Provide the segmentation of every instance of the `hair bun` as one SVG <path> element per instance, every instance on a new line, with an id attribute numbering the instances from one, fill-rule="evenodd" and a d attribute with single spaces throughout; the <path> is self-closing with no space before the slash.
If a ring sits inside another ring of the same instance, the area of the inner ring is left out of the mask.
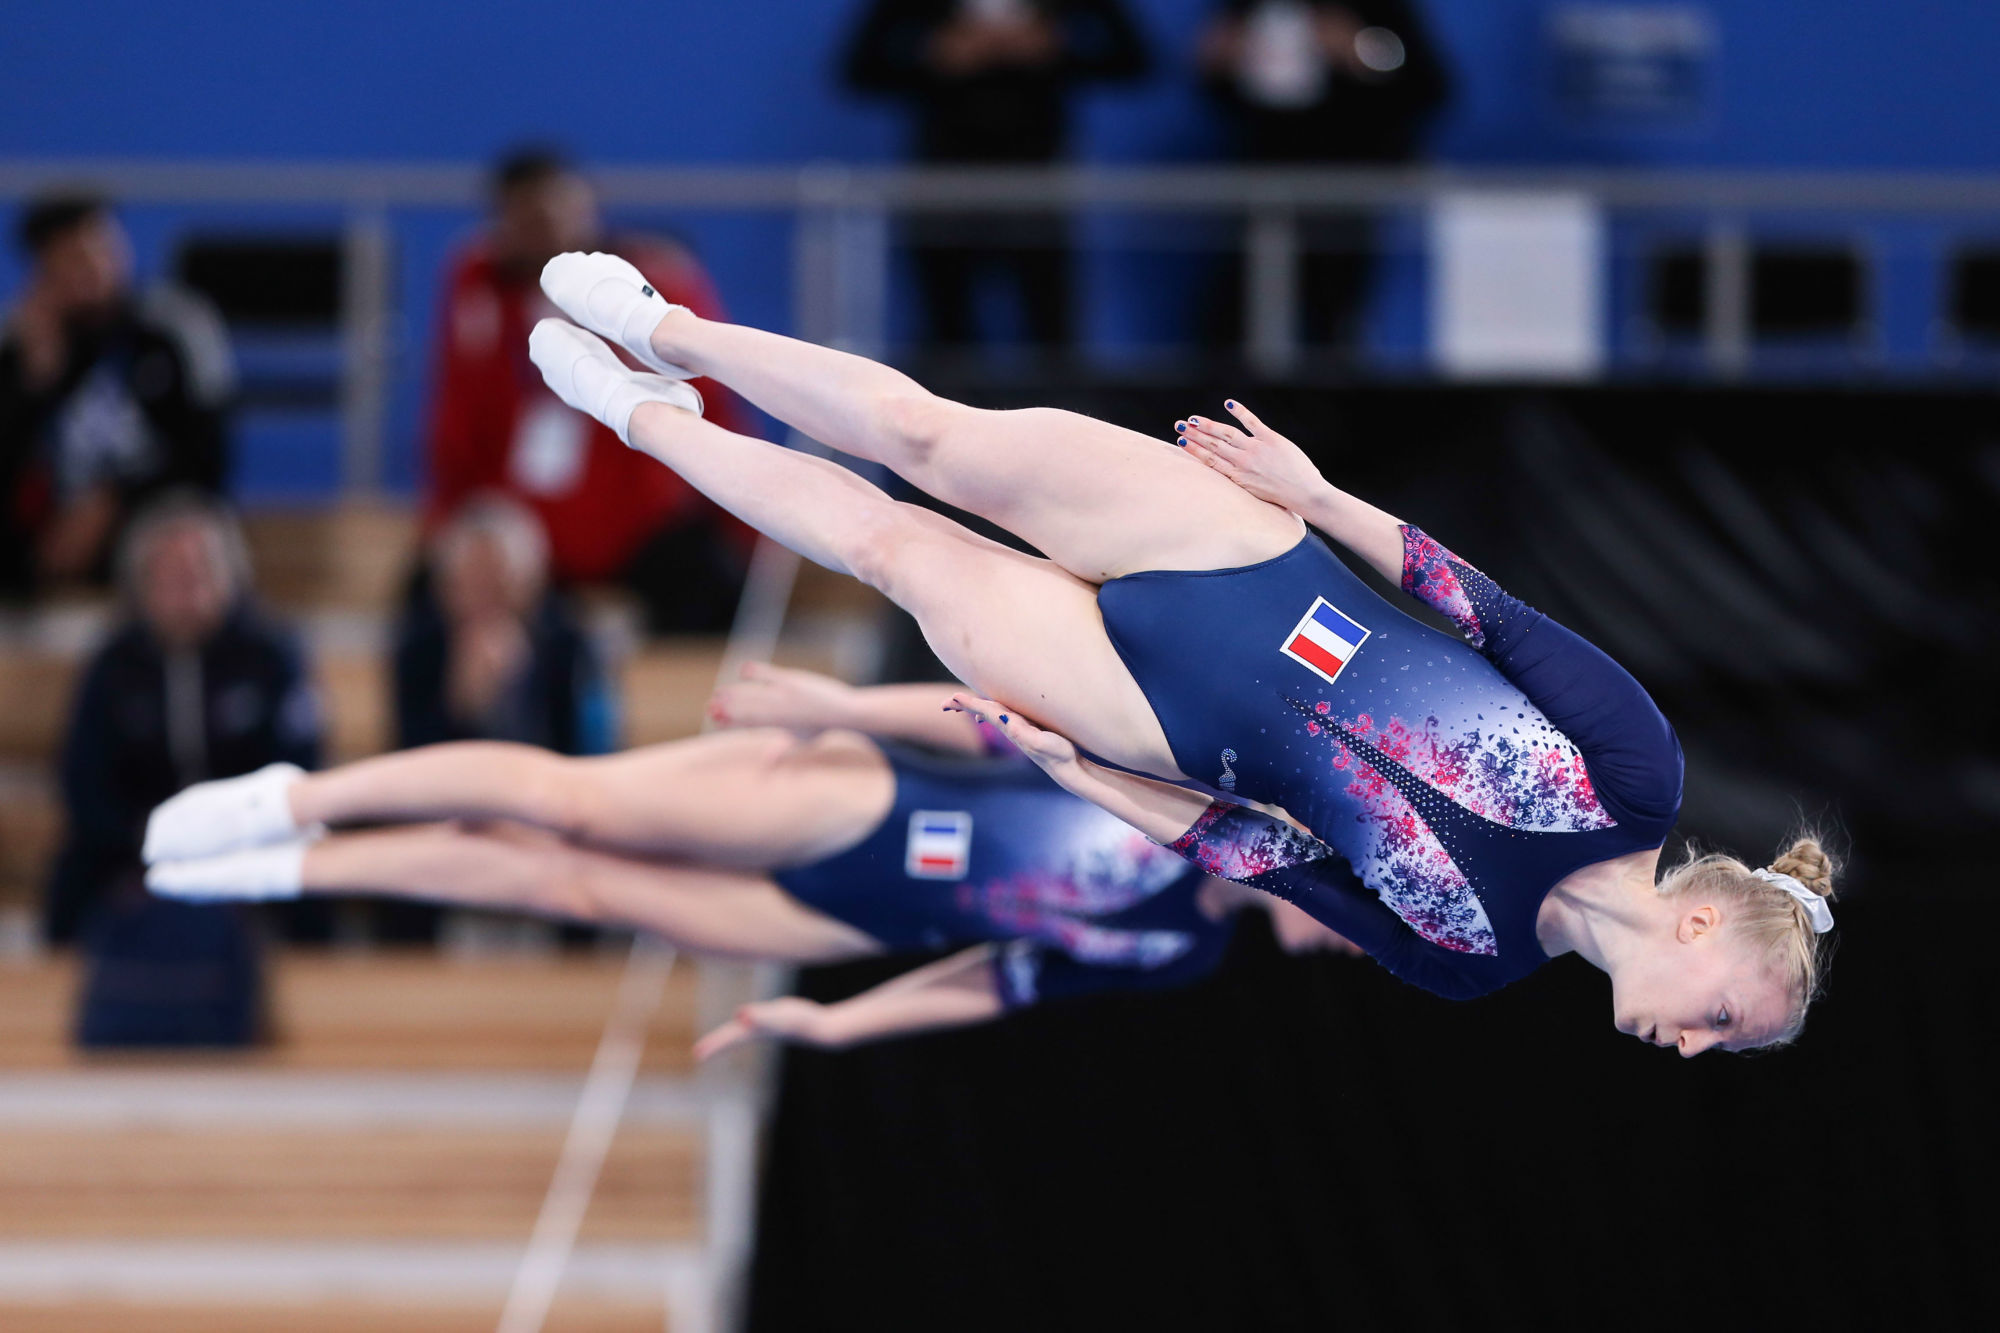
<path id="1" fill-rule="evenodd" d="M 1791 876 L 1813 892 L 1828 898 L 1834 896 L 1833 880 L 1835 865 L 1831 857 L 1814 837 L 1801 837 L 1772 861 L 1770 869 L 1778 873 Z"/>

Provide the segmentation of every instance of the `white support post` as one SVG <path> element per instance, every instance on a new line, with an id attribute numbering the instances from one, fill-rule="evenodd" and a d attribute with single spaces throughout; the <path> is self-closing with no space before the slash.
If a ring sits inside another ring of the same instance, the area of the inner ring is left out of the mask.
<path id="1" fill-rule="evenodd" d="M 849 173 L 840 167 L 818 166 L 801 171 L 799 205 L 795 214 L 794 253 L 794 316 L 797 337 L 830 346 L 843 332 L 842 233 L 841 220 L 848 192 Z"/>
<path id="2" fill-rule="evenodd" d="M 370 204 L 352 213 L 343 234 L 341 307 L 342 375 L 340 392 L 342 491 L 349 497 L 375 492 L 381 487 L 386 428 L 389 337 L 392 299 L 392 246 L 385 208 Z"/>
<path id="3" fill-rule="evenodd" d="M 1750 277 L 1750 246 L 1747 231 L 1738 220 L 1717 218 L 1709 227 L 1705 247 L 1704 283 L 1705 349 L 1710 368 L 1718 379 L 1740 379 L 1748 370 L 1751 344 Z"/>
<path id="4" fill-rule="evenodd" d="M 1260 374 L 1275 376 L 1289 372 L 1297 364 L 1300 315 L 1299 296 L 1299 230 L 1296 215 L 1288 208 L 1262 207 L 1251 215 L 1248 229 L 1244 292 L 1245 355 L 1248 362 Z"/>

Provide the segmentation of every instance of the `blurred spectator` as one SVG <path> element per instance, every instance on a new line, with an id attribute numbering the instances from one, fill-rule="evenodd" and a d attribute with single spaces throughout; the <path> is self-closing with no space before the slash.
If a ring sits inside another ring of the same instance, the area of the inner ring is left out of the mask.
<path id="1" fill-rule="evenodd" d="M 1394 165 L 1417 155 L 1421 133 L 1448 94 L 1448 79 L 1416 8 L 1406 0 L 1225 0 L 1201 39 L 1200 60 L 1209 87 L 1231 111 L 1241 157 L 1259 163 Z M 1304 337 L 1311 342 L 1351 343 L 1354 320 L 1366 292 L 1372 226 L 1358 218 L 1310 220 L 1304 228 L 1301 272 Z M 1226 284 L 1209 328 L 1233 342 L 1241 337 L 1242 276 L 1238 266 Z"/>
<path id="2" fill-rule="evenodd" d="M 548 588 L 548 543 L 533 513 L 515 500 L 498 494 L 475 498 L 439 532 L 431 547 L 435 608 L 418 608 L 404 623 L 395 658 L 398 746 L 404 748 L 450 740 L 480 739 L 517 741 L 571 754 L 606 753 L 616 744 L 614 700 L 595 649 L 563 597 Z"/>
<path id="3" fill-rule="evenodd" d="M 43 582 L 105 577 L 124 521 L 148 496 L 170 486 L 220 490 L 225 472 L 225 410 L 234 389 L 234 366 L 225 330 L 211 307 L 189 291 L 165 286 L 134 296 L 130 242 L 105 199 L 85 194 L 62 194 L 29 203 L 18 221 L 17 240 L 28 261 L 28 277 L 0 340 L 0 593 L 19 597 Z"/>
<path id="4" fill-rule="evenodd" d="M 219 503 L 191 492 L 162 496 L 140 514 L 123 543 L 119 575 L 129 614 L 89 663 L 81 678 L 60 760 L 67 829 L 47 891 L 44 932 L 50 943 L 71 943 L 118 900 L 143 901 L 139 852 L 147 816 L 154 806 L 190 783 L 242 774 L 279 760 L 313 768 L 320 755 L 320 719 L 304 661 L 293 636 L 257 611 L 250 600 L 247 557 L 235 521 Z M 302 911 L 285 916 L 294 934 L 321 935 L 320 915 Z"/>
<path id="5" fill-rule="evenodd" d="M 657 632 L 722 630 L 729 624 L 746 566 L 749 534 L 668 469 L 624 447 L 610 430 L 560 405 L 527 358 L 527 334 L 538 319 L 558 313 L 539 291 L 539 272 L 549 258 L 565 250 L 611 250 L 634 262 L 668 301 L 688 306 L 705 318 L 724 317 L 705 271 L 684 248 L 663 240 L 604 232 L 593 192 L 566 160 L 550 151 L 515 152 L 495 168 L 490 225 L 451 263 L 441 307 L 428 450 L 427 523 L 433 532 L 472 495 L 493 491 L 511 493 L 535 511 L 548 535 L 552 573 L 559 582 L 626 582 L 645 604 L 649 627 Z M 733 394 L 707 381 L 699 381 L 710 417 L 731 430 L 748 430 L 745 410 Z"/>
<path id="6" fill-rule="evenodd" d="M 608 753 L 617 743 L 616 700 L 598 654 L 561 594 L 548 588 L 548 544 L 534 513 L 509 497 L 496 494 L 473 499 L 436 535 L 431 554 L 433 599 L 411 610 L 402 629 L 394 659 L 398 748 L 469 739 L 516 741 L 574 755 Z M 401 942 L 435 940 L 443 914 L 432 905 L 385 899 L 372 905 L 376 937 Z M 588 929 L 565 926 L 560 937 L 573 943 L 596 938 Z"/>
<path id="7" fill-rule="evenodd" d="M 917 160 L 927 163 L 1038 164 L 1056 160 L 1067 150 L 1070 90 L 1086 80 L 1133 78 L 1145 73 L 1149 57 L 1139 32 L 1118 0 L 873 0 L 848 48 L 846 80 L 857 90 L 902 95 L 915 103 Z M 950 215 L 917 222 L 909 232 L 927 317 L 927 337 L 934 343 L 959 346 L 974 341 L 976 288 L 988 273 L 1010 281 L 1018 292 L 1028 340 L 1048 347 L 1066 341 L 1070 332 L 1070 269 L 1066 226 L 1058 219 L 1029 216 L 976 218 Z"/>

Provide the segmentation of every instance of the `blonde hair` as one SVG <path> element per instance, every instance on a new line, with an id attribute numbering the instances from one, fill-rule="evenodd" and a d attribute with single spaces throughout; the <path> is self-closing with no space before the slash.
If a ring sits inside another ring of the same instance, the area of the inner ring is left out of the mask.
<path id="1" fill-rule="evenodd" d="M 1786 983 L 1793 1005 L 1782 1032 L 1768 1045 L 1782 1045 L 1797 1038 L 1810 1005 L 1820 992 L 1826 962 L 1830 954 L 1830 937 L 1816 934 L 1803 904 L 1784 889 L 1754 877 L 1753 868 L 1727 853 L 1703 853 L 1691 845 L 1685 858 L 1659 881 L 1656 890 L 1667 897 L 1687 893 L 1719 895 L 1735 905 L 1733 930 L 1764 955 Z M 1808 831 L 1797 835 L 1788 847 L 1774 858 L 1767 869 L 1792 877 L 1810 891 L 1830 900 L 1834 895 L 1835 861 L 1822 846 L 1819 833 Z"/>

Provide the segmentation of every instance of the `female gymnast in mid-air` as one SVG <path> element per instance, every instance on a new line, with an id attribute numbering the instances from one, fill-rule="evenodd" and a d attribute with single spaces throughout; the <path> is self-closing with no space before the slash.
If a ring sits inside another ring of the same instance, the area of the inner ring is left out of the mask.
<path id="1" fill-rule="evenodd" d="M 1286 949 L 1355 950 L 1289 904 L 1203 873 L 1107 813 L 1061 790 L 986 725 L 939 709 L 950 686 L 851 687 L 810 673 L 755 666 L 712 698 L 709 712 L 730 730 L 605 757 L 578 760 L 511 743 L 448 742 L 307 775 L 287 764 L 193 787 L 159 806 L 147 827 L 148 884 L 159 894 L 200 899 L 262 899 L 336 893 L 386 894 L 637 927 L 693 952 L 814 964 L 899 950 L 971 946 L 837 1005 L 787 998 L 751 1004 L 697 1046 L 704 1057 L 757 1034 L 837 1047 L 906 1032 L 980 1022 L 1046 998 L 1190 983 L 1219 964 L 1236 909 L 1265 906 Z M 323 835 L 325 825 L 400 824 Z"/>
<path id="2" fill-rule="evenodd" d="M 1596 648 L 1520 602 L 1423 532 L 1325 482 L 1298 449 L 1232 402 L 1238 426 L 1189 417 L 1178 449 L 1085 416 L 1049 409 L 982 411 L 934 396 L 897 371 L 856 356 L 669 307 L 623 259 L 571 253 L 549 261 L 542 287 L 571 321 L 543 320 L 529 351 L 553 390 L 764 533 L 823 565 L 859 577 L 913 613 L 942 661 L 999 706 L 982 707 L 1059 781 L 1212 871 L 1290 898 L 1402 978 L 1449 997 L 1482 995 L 1572 951 L 1610 974 L 1617 1027 L 1683 1054 L 1777 1044 L 1797 1034 L 1817 984 L 1833 867 L 1816 840 L 1801 837 L 1763 869 L 1720 855 L 1692 857 L 1661 876 L 1658 857 L 1680 809 L 1682 762 L 1675 735 L 1639 684 Z M 1047 558 L 1011 551 L 920 507 L 898 503 L 838 464 L 726 431 L 701 419 L 687 376 L 712 376 L 816 441 L 888 467 L 918 488 L 1020 536 Z M 1420 625 L 1373 593 L 1304 525 L 1309 523 L 1456 624 L 1464 643 Z M 1302 828 L 1237 800 L 1281 806 Z M 652 370 L 631 371 L 606 338 Z"/>

